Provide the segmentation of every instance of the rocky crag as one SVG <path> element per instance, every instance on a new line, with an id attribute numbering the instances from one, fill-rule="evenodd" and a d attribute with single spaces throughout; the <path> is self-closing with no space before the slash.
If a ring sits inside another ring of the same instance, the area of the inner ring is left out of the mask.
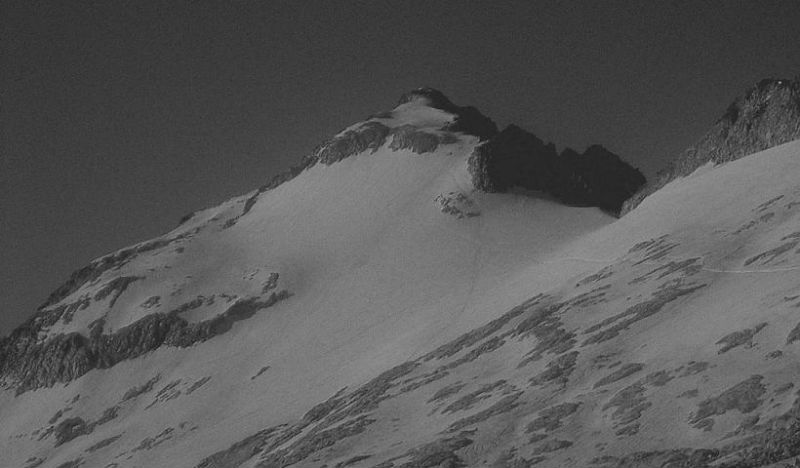
<path id="1" fill-rule="evenodd" d="M 477 147 L 469 160 L 469 168 L 475 188 L 487 192 L 505 192 L 515 187 L 542 192 L 551 195 L 565 204 L 576 206 L 595 206 L 612 213 L 618 213 L 624 201 L 645 183 L 645 178 L 639 171 L 623 161 L 616 155 L 600 145 L 592 145 L 580 154 L 568 147 L 559 154 L 552 143 L 545 143 L 534 135 L 514 125 L 511 125 L 485 143 Z"/>
<path id="2" fill-rule="evenodd" d="M 677 178 L 688 175 L 700 167 L 709 163 L 716 165 L 723 164 L 772 147 L 800 138 L 800 76 L 792 80 L 782 79 L 765 79 L 753 86 L 735 100 L 707 133 L 694 145 L 677 158 L 653 180 L 644 186 L 625 202 L 621 212 L 622 216 L 635 208 L 647 197 Z"/>

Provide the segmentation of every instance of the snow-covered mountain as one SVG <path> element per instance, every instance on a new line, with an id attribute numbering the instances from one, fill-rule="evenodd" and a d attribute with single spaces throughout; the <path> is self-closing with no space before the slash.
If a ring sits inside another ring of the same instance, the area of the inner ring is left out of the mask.
<path id="1" fill-rule="evenodd" d="M 600 146 L 557 154 L 553 146 L 514 126 L 501 131 L 475 108 L 456 106 L 435 90 L 421 89 L 405 94 L 396 108 L 349 127 L 315 150 L 297 166 L 259 189 L 186 217 L 171 233 L 100 258 L 73 274 L 28 321 L 0 343 L 0 465 L 11 467 L 388 467 L 529 466 L 624 467 L 781 466 L 800 454 L 800 180 L 800 141 L 792 141 L 716 167 L 706 163 L 663 184 L 620 219 L 613 216 L 645 182 L 640 173 Z"/>

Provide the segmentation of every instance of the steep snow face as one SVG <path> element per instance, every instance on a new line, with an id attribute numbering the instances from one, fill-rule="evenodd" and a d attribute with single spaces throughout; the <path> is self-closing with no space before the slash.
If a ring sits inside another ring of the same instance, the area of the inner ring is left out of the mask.
<path id="1" fill-rule="evenodd" d="M 369 137 L 357 125 L 339 134 L 313 164 L 282 185 L 243 196 L 195 214 L 170 234 L 98 259 L 55 293 L 40 313 L 1 344 L 0 368 L 8 388 L 0 393 L 0 451 L 7 466 L 78 467 L 328 467 L 529 466 L 765 466 L 800 454 L 800 365 L 800 287 L 800 181 L 800 141 L 669 183 L 620 221 L 594 208 L 570 208 L 532 193 L 487 194 L 474 189 L 467 165 L 479 138 L 449 129 L 448 113 L 412 98 L 388 114 L 371 119 Z M 393 144 L 403 127 L 412 144 Z"/>

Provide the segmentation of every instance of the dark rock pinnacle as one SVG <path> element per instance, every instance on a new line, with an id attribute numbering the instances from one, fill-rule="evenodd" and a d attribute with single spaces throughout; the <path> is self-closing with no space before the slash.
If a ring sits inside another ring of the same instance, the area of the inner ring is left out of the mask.
<path id="1" fill-rule="evenodd" d="M 582 154 L 568 148 L 559 154 L 552 143 L 545 143 L 534 135 L 514 125 L 510 125 L 487 142 L 477 146 L 469 159 L 469 171 L 476 189 L 486 192 L 505 192 L 514 187 L 543 192 L 566 204 L 576 206 L 595 206 L 612 213 L 618 213 L 624 201 L 645 183 L 645 178 L 640 172 L 600 145 L 589 146 Z"/>

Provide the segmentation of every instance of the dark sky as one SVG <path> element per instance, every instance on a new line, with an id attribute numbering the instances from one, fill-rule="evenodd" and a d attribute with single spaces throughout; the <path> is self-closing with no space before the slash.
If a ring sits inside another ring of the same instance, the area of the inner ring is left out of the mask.
<path id="1" fill-rule="evenodd" d="M 0 1 L 1 34 L 0 263 L 0 336 L 27 317 L 72 271 L 102 254 L 170 230 L 183 214 L 255 188 L 311 150 L 322 139 L 374 112 L 391 109 L 402 92 L 421 85 L 439 88 L 456 103 L 474 105 L 502 126 L 513 122 L 562 147 L 601 143 L 650 174 L 700 136 L 744 88 L 764 77 L 791 77 L 800 73 L 800 1 L 581 2 L 505 1 L 463 2 L 227 1 Z"/>

